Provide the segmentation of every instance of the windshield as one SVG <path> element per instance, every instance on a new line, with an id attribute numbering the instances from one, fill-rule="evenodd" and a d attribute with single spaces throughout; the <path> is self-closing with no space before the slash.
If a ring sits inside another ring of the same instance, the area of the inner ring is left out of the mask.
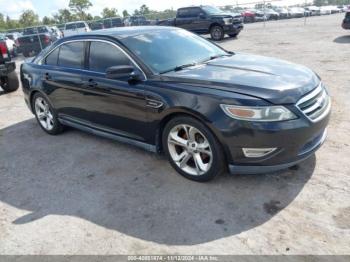
<path id="1" fill-rule="evenodd" d="M 212 57 L 228 55 L 224 50 L 196 35 L 181 29 L 176 29 L 172 30 L 163 30 L 151 32 L 147 32 L 143 34 L 128 37 L 120 40 L 124 44 L 148 66 L 156 73 L 162 73 L 173 70 L 177 67 L 194 63 L 199 63 L 203 61 L 208 60 Z"/>
<path id="2" fill-rule="evenodd" d="M 202 8 L 207 14 L 212 15 L 218 14 L 222 14 L 224 12 L 220 9 L 212 6 L 202 6 Z"/>

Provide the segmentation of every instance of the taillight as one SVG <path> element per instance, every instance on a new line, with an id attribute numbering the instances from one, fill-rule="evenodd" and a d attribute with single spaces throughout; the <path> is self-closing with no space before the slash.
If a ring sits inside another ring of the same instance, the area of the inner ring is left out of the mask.
<path id="1" fill-rule="evenodd" d="M 1 42 L 0 43 L 0 51 L 2 55 L 2 56 L 4 59 L 8 59 L 8 50 L 6 44 L 7 43 Z"/>
<path id="2" fill-rule="evenodd" d="M 44 43 L 49 44 L 50 43 L 50 39 L 48 35 L 44 35 Z"/>

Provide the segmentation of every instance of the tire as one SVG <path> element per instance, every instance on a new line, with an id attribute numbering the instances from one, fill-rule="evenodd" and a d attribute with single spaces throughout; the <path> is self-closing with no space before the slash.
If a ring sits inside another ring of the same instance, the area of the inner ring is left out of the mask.
<path id="1" fill-rule="evenodd" d="M 224 171 L 225 164 L 223 152 L 221 146 L 210 130 L 203 124 L 199 121 L 190 117 L 184 116 L 171 119 L 166 125 L 162 134 L 162 143 L 164 151 L 172 167 L 181 175 L 188 179 L 199 182 L 205 182 L 211 180 L 216 176 L 220 174 Z"/>
<path id="2" fill-rule="evenodd" d="M 11 92 L 16 91 L 19 87 L 19 80 L 17 75 L 15 71 L 13 71 L 10 73 L 1 80 L 2 84 L 2 89 L 6 92 Z"/>
<path id="3" fill-rule="evenodd" d="M 25 58 L 29 57 L 29 52 L 24 50 L 22 52 L 24 57 L 27 57 Z"/>
<path id="4" fill-rule="evenodd" d="M 215 25 L 211 27 L 210 32 L 211 38 L 215 41 L 220 41 L 224 38 L 225 32 L 224 34 L 224 30 L 221 26 L 217 25 Z"/>
<path id="5" fill-rule="evenodd" d="M 32 107 L 37 121 L 41 128 L 47 133 L 51 135 L 57 135 L 63 132 L 64 128 L 64 126 L 59 122 L 56 111 L 54 109 L 46 97 L 39 93 L 35 93 L 32 99 Z"/>

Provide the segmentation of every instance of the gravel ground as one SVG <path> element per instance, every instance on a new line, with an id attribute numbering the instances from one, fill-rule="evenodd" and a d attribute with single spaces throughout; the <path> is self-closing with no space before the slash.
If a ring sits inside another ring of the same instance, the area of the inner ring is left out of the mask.
<path id="1" fill-rule="evenodd" d="M 132 147 L 71 129 L 59 136 L 53 137 L 43 133 L 26 107 L 20 90 L 10 94 L 0 94 L 0 254 L 216 254 L 350 254 L 350 123 L 349 119 L 350 59 L 350 31 L 342 30 L 340 26 L 343 14 L 309 18 L 305 27 L 302 19 L 272 22 L 247 25 L 238 39 L 228 39 L 219 44 L 230 50 L 277 57 L 309 66 L 321 76 L 331 92 L 333 105 L 332 117 L 327 141 L 317 154 L 295 168 L 280 172 L 263 175 L 236 176 L 224 175 L 210 183 L 202 184 L 189 181 L 177 175 L 164 158 Z"/>

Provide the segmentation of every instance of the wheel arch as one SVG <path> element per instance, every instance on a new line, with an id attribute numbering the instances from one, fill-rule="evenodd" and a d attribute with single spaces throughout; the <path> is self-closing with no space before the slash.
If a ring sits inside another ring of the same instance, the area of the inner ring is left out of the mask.
<path id="1" fill-rule="evenodd" d="M 219 23 L 217 22 L 213 22 L 209 27 L 209 33 L 211 31 L 212 27 L 217 26 L 218 26 L 222 28 L 224 27 Z"/>
<path id="2" fill-rule="evenodd" d="M 33 99 L 35 95 L 35 94 L 39 93 L 44 96 L 51 105 L 52 105 L 52 103 L 48 96 L 41 90 L 39 89 L 33 89 L 29 94 L 29 98 L 30 108 L 32 112 L 33 113 L 34 113 L 33 100 Z"/>
<path id="3" fill-rule="evenodd" d="M 197 120 L 203 124 L 204 126 L 208 128 L 218 142 L 222 149 L 224 153 L 225 161 L 227 164 L 227 153 L 229 153 L 219 134 L 218 134 L 210 123 L 211 121 L 203 115 L 189 109 L 179 108 L 175 111 L 170 112 L 163 117 L 160 121 L 157 128 L 156 135 L 156 143 L 157 151 L 159 152 L 163 152 L 163 148 L 162 139 L 164 129 L 168 122 L 177 117 L 191 117 Z"/>

